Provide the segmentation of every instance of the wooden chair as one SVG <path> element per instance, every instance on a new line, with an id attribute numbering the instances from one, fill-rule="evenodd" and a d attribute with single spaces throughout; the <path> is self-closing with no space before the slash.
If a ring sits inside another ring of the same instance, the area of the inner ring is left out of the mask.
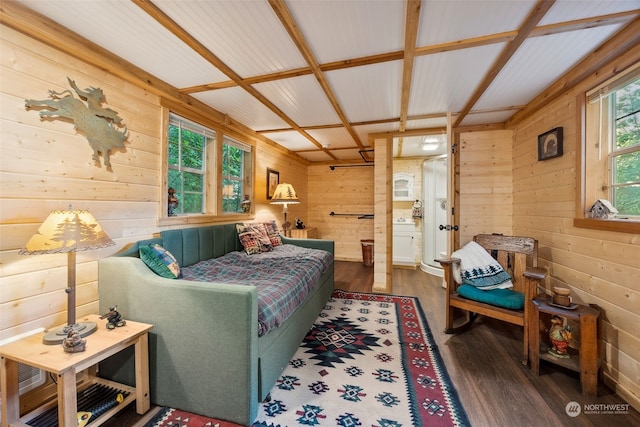
<path id="1" fill-rule="evenodd" d="M 455 258 L 445 259 L 437 259 L 444 269 L 444 277 L 446 284 L 446 328 L 444 332 L 449 334 L 459 332 L 469 327 L 478 315 L 482 315 L 497 319 L 523 327 L 523 358 L 522 363 L 526 365 L 528 361 L 529 322 L 533 312 L 532 300 L 537 294 L 536 289 L 537 285 L 542 283 L 546 274 L 544 270 L 537 268 L 537 258 L 538 242 L 534 238 L 497 235 L 479 234 L 472 239 L 489 252 L 512 277 L 513 290 L 524 294 L 525 298 L 524 310 L 511 310 L 464 298 L 457 293 L 458 284 L 454 280 L 453 270 L 454 264 L 460 263 L 460 259 Z M 465 310 L 465 320 L 462 324 L 454 325 L 454 313 L 455 309 Z M 527 256 L 531 261 L 532 268 L 527 268 Z"/>

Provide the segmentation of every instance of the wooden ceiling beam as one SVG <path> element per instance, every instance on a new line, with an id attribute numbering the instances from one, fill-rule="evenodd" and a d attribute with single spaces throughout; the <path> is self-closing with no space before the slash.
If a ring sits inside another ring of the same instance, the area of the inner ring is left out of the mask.
<path id="1" fill-rule="evenodd" d="M 306 61 L 317 80 L 342 123 L 360 150 L 364 147 L 359 137 L 349 122 L 340 104 L 332 90 L 316 58 L 285 3 L 284 0 L 269 0 L 269 3 L 294 43 Z"/>
<path id="2" fill-rule="evenodd" d="M 406 126 L 409 104 L 410 93 L 414 66 L 415 48 L 417 41 L 417 36 L 419 28 L 419 23 L 421 4 L 421 0 L 407 0 L 406 5 L 405 30 L 404 47 L 403 70 L 401 88 L 400 111 L 400 118 L 399 129 L 401 132 L 405 130 Z"/>
<path id="3" fill-rule="evenodd" d="M 34 39 L 73 57 L 106 71 L 128 82 L 141 87 L 156 95 L 171 99 L 194 111 L 208 109 L 211 119 L 221 123 L 225 120 L 225 115 L 192 97 L 182 93 L 174 87 L 168 84 L 131 63 L 115 55 L 104 48 L 76 34 L 54 21 L 16 2 L 4 2 L 0 2 L 0 22 Z"/>
<path id="4" fill-rule="evenodd" d="M 558 34 L 583 29 L 593 28 L 624 23 L 640 14 L 640 9 L 619 13 L 592 17 L 571 21 L 562 22 L 538 27 L 530 33 L 530 37 L 539 37 L 552 34 Z M 415 48 L 415 56 L 422 56 L 513 41 L 517 34 L 517 30 L 505 32 L 419 47 Z M 321 71 L 325 72 L 375 64 L 404 59 L 404 51 L 391 52 L 331 62 L 319 65 Z M 313 72 L 308 66 L 241 79 L 247 84 L 254 84 L 279 80 L 312 74 Z M 239 86 L 232 80 L 218 82 L 182 88 L 181 92 L 187 94 L 211 90 L 221 89 Z"/>
<path id="5" fill-rule="evenodd" d="M 534 114 L 550 102 L 561 96 L 587 78 L 597 74 L 602 82 L 613 77 L 633 64 L 640 47 L 640 17 L 637 17 L 624 28 L 569 71 L 527 104 L 527 106 L 515 114 L 505 123 L 506 127 L 511 127 Z M 616 58 L 615 64 L 610 62 Z"/>
<path id="6" fill-rule="evenodd" d="M 453 125 L 454 128 L 459 126 L 462 121 L 495 79 L 503 68 L 529 36 L 531 32 L 535 29 L 538 22 L 542 19 L 555 3 L 555 0 L 539 0 L 534 7 L 519 29 L 515 38 L 507 44 L 482 81 L 468 100 Z"/>
<path id="7" fill-rule="evenodd" d="M 201 43 L 154 4 L 150 1 L 146 0 L 130 0 L 146 13 L 174 35 L 222 72 L 236 84 L 241 87 L 260 102 L 272 111 L 295 130 L 300 132 L 311 142 L 319 148 L 324 150 L 324 147 L 310 135 L 301 129 L 296 123 L 274 104 L 252 86 L 248 84 L 233 70 L 225 63 Z M 336 158 L 330 152 L 325 151 L 332 158 Z"/>
<path id="8" fill-rule="evenodd" d="M 574 31 L 612 25 L 628 23 L 640 14 L 640 9 L 639 9 L 629 11 L 593 17 L 570 21 L 562 22 L 536 27 L 531 33 L 530 37 L 537 37 Z"/>

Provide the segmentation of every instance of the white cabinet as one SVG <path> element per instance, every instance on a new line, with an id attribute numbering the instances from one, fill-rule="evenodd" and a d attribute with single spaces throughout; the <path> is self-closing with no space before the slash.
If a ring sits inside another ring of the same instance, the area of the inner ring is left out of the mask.
<path id="1" fill-rule="evenodd" d="M 403 223 L 393 222 L 393 265 L 403 265 L 415 267 L 416 263 L 415 232 L 415 224 L 412 222 L 401 222 Z"/>
<path id="2" fill-rule="evenodd" d="M 413 174 L 403 173 L 395 173 L 393 176 L 393 201 L 414 201 L 414 178 Z"/>

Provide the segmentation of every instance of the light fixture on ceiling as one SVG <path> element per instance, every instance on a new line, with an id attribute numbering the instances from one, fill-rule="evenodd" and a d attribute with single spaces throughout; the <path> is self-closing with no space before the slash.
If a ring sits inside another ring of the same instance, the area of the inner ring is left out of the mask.
<path id="1" fill-rule="evenodd" d="M 426 136 L 423 140 L 421 144 L 421 149 L 424 151 L 428 151 L 428 152 L 437 150 L 440 142 L 438 138 L 431 136 Z"/>

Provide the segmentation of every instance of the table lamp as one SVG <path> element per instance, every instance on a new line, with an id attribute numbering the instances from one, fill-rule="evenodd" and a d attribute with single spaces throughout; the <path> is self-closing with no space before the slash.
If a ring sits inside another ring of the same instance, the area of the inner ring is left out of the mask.
<path id="1" fill-rule="evenodd" d="M 299 204 L 300 202 L 294 189 L 292 185 L 287 183 L 282 183 L 277 185 L 272 198 L 270 202 L 272 204 L 282 204 L 283 206 L 284 221 L 282 225 L 284 234 L 286 236 L 288 236 L 288 230 L 291 225 L 287 220 L 288 204 Z"/>
<path id="2" fill-rule="evenodd" d="M 46 334 L 43 340 L 44 344 L 60 344 L 67 336 L 70 331 L 77 331 L 81 337 L 88 336 L 98 328 L 95 322 L 86 322 L 76 323 L 76 252 L 80 251 L 97 249 L 115 245 L 114 241 L 107 235 L 91 213 L 86 210 L 72 210 L 70 206 L 68 210 L 56 210 L 52 211 L 33 236 L 29 240 L 19 254 L 23 255 L 67 253 L 67 287 L 64 291 L 68 294 L 67 309 L 67 325 Z"/>

